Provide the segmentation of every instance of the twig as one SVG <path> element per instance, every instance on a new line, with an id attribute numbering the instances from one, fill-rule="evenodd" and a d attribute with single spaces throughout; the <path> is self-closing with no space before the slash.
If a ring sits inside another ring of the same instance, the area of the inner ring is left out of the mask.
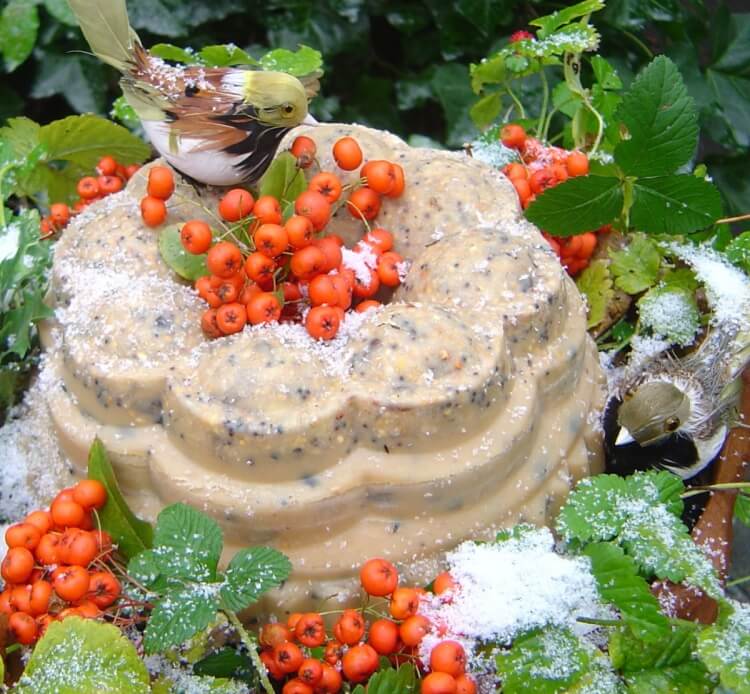
<path id="1" fill-rule="evenodd" d="M 715 222 L 716 225 L 721 224 L 738 222 L 743 221 L 750 219 L 750 213 L 746 213 L 741 215 L 732 217 L 724 218 L 720 219 Z"/>
<path id="2" fill-rule="evenodd" d="M 274 694 L 274 689 L 268 677 L 266 669 L 257 652 L 257 643 L 255 639 L 244 627 L 234 611 L 224 607 L 223 611 L 239 635 L 241 640 L 247 649 L 252 662 L 259 675 L 262 687 L 267 694 Z"/>

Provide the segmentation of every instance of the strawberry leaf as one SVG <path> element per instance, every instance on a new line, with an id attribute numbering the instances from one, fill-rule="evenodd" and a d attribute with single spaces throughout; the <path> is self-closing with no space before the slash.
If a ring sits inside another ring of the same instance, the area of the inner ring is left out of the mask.
<path id="1" fill-rule="evenodd" d="M 650 289 L 638 302 L 639 318 L 642 328 L 651 332 L 654 336 L 666 339 L 671 343 L 684 347 L 691 345 L 700 327 L 700 314 L 694 292 L 677 286 L 663 285 Z"/>
<path id="2" fill-rule="evenodd" d="M 588 310 L 587 328 L 591 328 L 599 324 L 605 319 L 609 303 L 614 295 L 612 279 L 609 272 L 608 261 L 604 260 L 595 260 L 576 278 L 576 285 L 586 299 Z"/>
<path id="3" fill-rule="evenodd" d="M 722 208 L 721 196 L 717 188 L 708 182 L 691 175 L 681 175 L 649 178 L 641 178 L 633 185 L 634 199 L 631 211 L 631 223 L 636 229 L 653 234 L 687 234 L 710 226 L 721 216 Z"/>
<path id="4" fill-rule="evenodd" d="M 183 279 L 194 281 L 201 277 L 209 274 L 206 263 L 207 254 L 194 255 L 188 252 L 182 244 L 180 235 L 181 225 L 170 225 L 160 233 L 158 244 L 161 257 L 168 266 Z"/>
<path id="5" fill-rule="evenodd" d="M 257 601 L 260 595 L 272 588 L 278 587 L 289 575 L 291 571 L 291 563 L 285 555 L 274 549 L 267 547 L 254 547 L 239 550 L 231 560 L 225 574 L 225 584 L 221 591 L 221 597 L 224 604 L 229 608 L 235 611 L 240 611 Z"/>
<path id="6" fill-rule="evenodd" d="M 624 93 L 615 117 L 627 127 L 629 138 L 620 142 L 615 149 L 615 160 L 627 175 L 642 176 L 659 176 L 672 173 L 691 158 L 696 148 L 698 137 L 697 109 L 693 100 L 688 93 L 678 69 L 670 59 L 664 56 L 658 56 L 639 74 L 629 89 Z"/>
<path id="7" fill-rule="evenodd" d="M 260 66 L 265 70 L 285 72 L 298 77 L 303 77 L 320 71 L 323 65 L 321 52 L 304 45 L 300 45 L 298 51 L 292 51 L 282 48 L 271 50 L 260 58 Z"/>
<path id="8" fill-rule="evenodd" d="M 625 479 L 617 475 L 602 474 L 580 481 L 570 493 L 565 504 L 559 513 L 556 524 L 556 530 L 566 542 L 577 541 L 581 543 L 610 540 L 618 535 L 627 517 L 627 511 L 619 505 L 619 501 L 626 497 L 627 484 Z"/>
<path id="9" fill-rule="evenodd" d="M 612 177 L 590 175 L 570 179 L 544 192 L 526 209 L 526 218 L 540 228 L 555 236 L 570 236 L 598 228 L 613 221 L 621 212 L 624 200 L 620 181 Z"/>
<path id="10" fill-rule="evenodd" d="M 750 606 L 738 603 L 722 603 L 719 618 L 715 624 L 705 629 L 698 637 L 698 654 L 710 672 L 718 674 L 722 685 L 737 694 L 750 694 Z"/>
<path id="11" fill-rule="evenodd" d="M 655 243 L 640 233 L 632 236 L 629 245 L 621 251 L 610 251 L 611 264 L 610 268 L 614 279 L 615 286 L 628 294 L 637 294 L 644 291 L 654 285 L 658 277 L 661 263 L 661 255 Z"/>

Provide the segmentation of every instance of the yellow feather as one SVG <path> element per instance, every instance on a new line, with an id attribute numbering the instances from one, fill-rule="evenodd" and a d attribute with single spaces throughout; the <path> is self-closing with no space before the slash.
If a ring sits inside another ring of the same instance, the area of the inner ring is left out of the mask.
<path id="1" fill-rule="evenodd" d="M 306 116 L 308 111 L 307 106 L 308 101 L 305 88 L 297 78 L 286 73 L 266 71 L 247 71 L 242 91 L 245 102 L 252 105 L 255 109 L 259 120 L 266 124 L 277 127 L 293 127 L 300 124 Z"/>

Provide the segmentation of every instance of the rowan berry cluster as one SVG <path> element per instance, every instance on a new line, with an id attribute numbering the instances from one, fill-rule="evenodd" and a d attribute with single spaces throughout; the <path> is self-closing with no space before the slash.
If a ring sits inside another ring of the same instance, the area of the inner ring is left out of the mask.
<path id="1" fill-rule="evenodd" d="M 108 155 L 101 158 L 96 168 L 98 176 L 86 176 L 81 178 L 76 186 L 79 197 L 71 209 L 66 203 L 53 203 L 50 207 L 50 214 L 42 218 L 40 225 L 40 233 L 44 238 L 49 237 L 65 228 L 73 215 L 81 211 L 90 204 L 111 194 L 119 192 L 140 167 L 135 164 L 125 166 L 117 162 L 114 157 Z"/>
<path id="2" fill-rule="evenodd" d="M 394 238 L 388 230 L 370 225 L 379 213 L 383 197 L 395 198 L 401 195 L 405 185 L 403 169 L 397 164 L 383 160 L 370 160 L 362 167 L 357 182 L 345 186 L 335 172 L 321 171 L 312 176 L 294 201 L 293 214 L 284 221 L 281 201 L 270 194 L 254 198 L 247 189 L 231 189 L 219 200 L 218 211 L 222 229 L 214 230 L 203 220 L 187 221 L 180 230 L 182 245 L 189 254 L 205 255 L 209 274 L 196 280 L 195 289 L 209 306 L 200 319 L 202 328 L 207 337 L 216 338 L 241 331 L 248 322 L 253 325 L 278 321 L 303 322 L 311 337 L 330 341 L 337 334 L 347 310 L 363 311 L 381 304 L 372 298 L 382 286 L 392 288 L 400 284 L 404 258 L 393 250 Z M 145 223 L 156 226 L 164 221 L 163 200 L 170 196 L 175 186 L 169 168 L 155 167 L 149 171 L 148 196 L 141 202 Z M 343 239 L 325 230 L 334 213 L 342 206 L 367 228 L 364 236 L 352 249 L 344 249 Z M 359 168 L 364 156 L 355 139 L 346 136 L 335 143 L 332 153 L 339 168 L 347 171 Z M 291 149 L 300 170 L 315 165 L 316 145 L 312 139 L 302 136 L 295 139 Z M 356 271 L 344 263 L 344 250 L 359 254 Z"/>
<path id="3" fill-rule="evenodd" d="M 47 510 L 38 510 L 31 513 L 21 522 L 8 527 L 5 536 L 8 551 L 0 566 L 0 572 L 6 585 L 0 596 L 0 611 L 8 616 L 9 627 L 17 642 L 25 645 L 34 644 L 53 620 L 61 620 L 72 615 L 87 618 L 98 618 L 119 599 L 122 585 L 110 568 L 112 541 L 108 533 L 94 527 L 95 511 L 106 503 L 107 491 L 97 480 L 86 479 L 60 492 Z"/>
<path id="4" fill-rule="evenodd" d="M 586 154 L 579 151 L 569 151 L 555 146 L 546 146 L 534 137 L 528 137 L 522 125 L 510 124 L 501 128 L 500 139 L 505 146 L 518 151 L 521 161 L 511 163 L 505 166 L 503 171 L 513 184 L 523 208 L 527 208 L 544 190 L 555 186 L 572 177 L 585 176 L 589 171 L 589 162 Z M 587 267 L 597 244 L 596 232 L 609 231 L 609 226 L 569 237 L 555 237 L 542 233 L 570 274 L 575 275 Z"/>
<path id="5" fill-rule="evenodd" d="M 342 690 L 345 681 L 354 684 L 366 682 L 378 669 L 380 657 L 386 657 L 394 663 L 412 662 L 428 673 L 421 680 L 421 694 L 476 694 L 476 684 L 466 673 L 466 655 L 462 645 L 452 640 L 442 641 L 432 649 L 428 667 L 419 660 L 419 647 L 424 637 L 435 628 L 425 616 L 419 614 L 420 598 L 427 593 L 423 588 L 400 587 L 396 566 L 384 559 L 376 558 L 366 562 L 360 569 L 360 583 L 369 597 L 363 609 L 347 609 L 339 614 L 329 633 L 322 613 L 294 613 L 283 623 L 267 623 L 260 630 L 261 659 L 272 679 L 283 683 L 282 694 L 334 694 Z M 433 583 L 433 591 L 439 595 L 457 586 L 448 573 L 443 573 Z M 322 650 L 322 657 L 312 657 L 315 649 Z"/>

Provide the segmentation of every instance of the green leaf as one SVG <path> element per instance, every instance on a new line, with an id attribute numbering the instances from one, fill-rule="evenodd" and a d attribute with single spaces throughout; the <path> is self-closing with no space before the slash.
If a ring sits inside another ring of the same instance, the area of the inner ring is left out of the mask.
<path id="1" fill-rule="evenodd" d="M 475 125 L 480 129 L 484 129 L 493 123 L 499 115 L 502 107 L 502 99 L 499 92 L 491 92 L 474 103 L 470 110 L 470 115 Z"/>
<path id="2" fill-rule="evenodd" d="M 113 103 L 110 113 L 111 118 L 117 120 L 130 130 L 134 130 L 140 126 L 140 119 L 135 111 L 121 94 Z"/>
<path id="3" fill-rule="evenodd" d="M 679 71 L 673 62 L 665 56 L 659 56 L 643 69 L 623 96 L 615 117 L 627 127 L 629 138 L 620 142 L 615 149 L 615 160 L 627 175 L 644 176 L 659 176 L 672 173 L 691 158 L 695 150 L 698 137 L 697 111 L 693 100 L 688 94 Z"/>
<path id="4" fill-rule="evenodd" d="M 611 64 L 599 55 L 594 55 L 591 59 L 591 63 L 595 78 L 598 84 L 605 90 L 618 90 L 622 88 L 622 82 L 615 69 Z"/>
<path id="5" fill-rule="evenodd" d="M 240 653 L 235 648 L 225 647 L 218 651 L 214 652 L 197 662 L 193 665 L 193 671 L 198 675 L 222 678 L 237 677 L 244 677 L 248 674 L 253 671 L 253 667 L 252 662 L 248 656 Z"/>
<path id="6" fill-rule="evenodd" d="M 6 72 L 12 72 L 30 56 L 36 42 L 39 25 L 38 12 L 35 3 L 27 0 L 11 0 L 5 6 L 0 17 L 0 53 L 4 55 L 5 68 Z"/>
<path id="7" fill-rule="evenodd" d="M 615 286 L 629 294 L 639 294 L 654 285 L 658 279 L 661 262 L 661 255 L 657 246 L 654 242 L 641 234 L 635 234 L 626 248 L 619 251 L 610 251 L 611 264 L 610 268 L 615 280 Z"/>
<path id="8" fill-rule="evenodd" d="M 740 603 L 721 603 L 720 617 L 715 624 L 703 630 L 698 637 L 698 655 L 711 673 L 718 674 L 722 685 L 737 694 L 750 694 L 750 606 Z"/>
<path id="9" fill-rule="evenodd" d="M 159 561 L 159 557 L 152 548 L 141 551 L 130 559 L 127 566 L 128 574 L 140 584 L 152 592 L 159 594 L 166 592 L 169 588 L 171 583 L 163 573 Z"/>
<path id="10" fill-rule="evenodd" d="M 144 663 L 139 657 L 134 645 L 114 626 L 94 620 L 70 617 L 63 621 L 51 623 L 43 636 L 35 646 L 30 659 L 18 684 L 13 691 L 17 694 L 79 694 L 99 692 L 103 694 L 148 694 L 150 690 L 148 672 Z"/>
<path id="11" fill-rule="evenodd" d="M 221 591 L 221 597 L 224 604 L 235 612 L 239 612 L 255 602 L 265 592 L 280 585 L 289 576 L 292 567 L 288 558 L 277 550 L 267 547 L 254 547 L 240 550 L 233 557 L 225 573 L 225 584 Z"/>
<path id="12" fill-rule="evenodd" d="M 661 234 L 687 234 L 710 226 L 722 215 L 722 206 L 721 197 L 717 188 L 708 182 L 690 175 L 678 175 L 652 178 L 639 178 L 633 187 L 634 193 L 634 201 L 631 210 L 631 223 L 637 229 L 648 233 Z"/>
<path id="13" fill-rule="evenodd" d="M 544 192 L 526 210 L 527 219 L 549 233 L 556 236 L 570 236 L 598 228 L 613 221 L 621 213 L 624 200 L 620 181 L 615 178 L 590 175 L 581 177 L 572 178 Z"/>
<path id="14" fill-rule="evenodd" d="M 700 327 L 700 314 L 695 296 L 692 291 L 678 287 L 666 285 L 651 288 L 638 302 L 639 318 L 642 327 L 651 332 L 654 336 L 666 339 L 671 343 L 684 347 L 693 344 L 696 335 Z"/>
<path id="15" fill-rule="evenodd" d="M 520 523 L 508 528 L 501 529 L 496 535 L 495 542 L 520 541 L 539 533 L 539 528 L 529 523 Z"/>
<path id="16" fill-rule="evenodd" d="M 506 78 L 506 70 L 504 57 L 498 54 L 479 63 L 470 65 L 471 87 L 476 94 L 480 94 L 486 84 L 502 84 Z"/>
<path id="17" fill-rule="evenodd" d="M 496 659 L 497 671 L 502 681 L 502 694 L 558 694 L 564 692 L 580 680 L 589 667 L 590 657 L 575 635 L 568 629 L 550 626 L 542 630 L 534 630 L 516 639 L 509 651 L 501 652 Z"/>
<path id="18" fill-rule="evenodd" d="M 78 22 L 74 14 L 71 9 L 67 0 L 44 0 L 44 5 L 48 12 L 56 19 L 64 24 L 74 27 L 78 26 Z"/>
<path id="19" fill-rule="evenodd" d="M 670 270 L 664 274 L 661 280 L 661 284 L 667 287 L 683 289 L 690 292 L 694 292 L 698 289 L 699 283 L 693 269 L 689 268 L 678 268 Z"/>
<path id="20" fill-rule="evenodd" d="M 684 504 L 681 496 L 685 490 L 685 486 L 681 479 L 670 472 L 653 470 L 646 472 L 640 472 L 625 478 L 629 497 L 634 500 L 638 500 L 652 506 L 661 505 L 665 506 L 666 510 L 676 518 L 680 518 L 683 512 Z"/>
<path id="21" fill-rule="evenodd" d="M 570 22 L 595 12 L 604 8 L 604 4 L 603 0 L 583 0 L 583 1 L 548 15 L 531 20 L 529 24 L 540 28 L 537 34 L 538 38 L 543 38 L 551 34 Z"/>
<path id="22" fill-rule="evenodd" d="M 716 682 L 701 662 L 696 660 L 689 660 L 678 665 L 650 670 L 645 670 L 630 674 L 625 676 L 628 694 L 649 694 L 662 693 L 669 694 L 673 693 L 686 694 L 709 694 L 716 691 Z"/>
<path id="23" fill-rule="evenodd" d="M 206 264 L 207 254 L 194 255 L 188 252 L 183 246 L 180 233 L 182 225 L 176 224 L 164 228 L 159 236 L 158 244 L 161 257 L 168 266 L 183 279 L 193 281 L 203 276 L 210 274 Z"/>
<path id="24" fill-rule="evenodd" d="M 118 551 L 126 557 L 130 558 L 151 547 L 153 540 L 153 531 L 150 524 L 137 518 L 129 508 L 121 492 L 112 467 L 102 442 L 97 437 L 89 450 L 87 476 L 91 479 L 96 479 L 104 485 L 107 491 L 107 501 L 102 509 L 98 511 L 100 521 L 103 529 L 110 533 L 114 542 L 118 547 Z"/>
<path id="25" fill-rule="evenodd" d="M 298 77 L 303 77 L 322 70 L 322 56 L 319 51 L 301 44 L 297 51 L 292 51 L 282 48 L 271 50 L 260 58 L 259 64 L 264 70 L 285 72 Z"/>
<path id="26" fill-rule="evenodd" d="M 596 326 L 606 318 L 609 304 L 614 295 L 613 284 L 609 269 L 608 261 L 601 259 L 592 262 L 576 279 L 576 286 L 586 299 L 588 311 L 587 326 L 589 328 Z"/>
<path id="27" fill-rule="evenodd" d="M 42 287 L 36 287 L 31 290 L 16 291 L 16 299 L 20 304 L 1 315 L 0 336 L 0 359 L 9 354 L 14 354 L 23 359 L 30 350 L 32 338 L 34 334 L 34 326 L 39 320 L 50 317 L 55 314 L 49 307 L 45 305 Z"/>
<path id="28" fill-rule="evenodd" d="M 169 43 L 157 43 L 149 48 L 149 52 L 153 55 L 164 60 L 185 64 L 195 64 L 200 62 L 197 54 L 193 51 L 184 49 Z"/>
<path id="29" fill-rule="evenodd" d="M 615 629 L 610 634 L 608 650 L 613 666 L 625 673 L 633 673 L 643 670 L 659 669 L 679 665 L 691 659 L 696 646 L 696 639 L 698 627 L 690 624 L 674 624 L 669 632 L 665 633 L 661 638 L 654 642 L 647 643 L 636 637 L 630 629 L 626 628 Z"/>
<path id="30" fill-rule="evenodd" d="M 592 572 L 597 582 L 599 592 L 602 600 L 613 605 L 620 611 L 625 622 L 639 638 L 650 643 L 663 639 L 670 629 L 669 620 L 661 613 L 658 601 L 650 591 L 648 583 L 639 575 L 636 563 L 615 544 L 602 542 L 589 544 L 582 552 L 591 560 Z"/>
<path id="31" fill-rule="evenodd" d="M 735 503 L 734 512 L 735 518 L 748 527 L 750 527 L 750 496 L 744 493 L 742 493 L 737 496 Z"/>
<path id="32" fill-rule="evenodd" d="M 377 672 L 371 677 L 367 684 L 367 694 L 415 694 L 418 690 L 418 680 L 416 668 L 410 662 L 401 666 L 397 669 L 388 669 Z"/>
<path id="33" fill-rule="evenodd" d="M 581 480 L 568 496 L 565 504 L 560 511 L 556 523 L 556 531 L 567 542 L 575 541 L 586 543 L 612 539 L 618 535 L 627 517 L 627 510 L 622 507 L 620 502 L 627 496 L 627 481 L 618 475 L 601 474 Z"/>
<path id="34" fill-rule="evenodd" d="M 107 101 L 107 89 L 104 65 L 96 58 L 88 55 L 58 53 L 50 49 L 45 54 L 44 58 L 30 92 L 31 96 L 38 99 L 61 95 L 74 110 L 83 113 L 87 112 L 104 113 Z"/>
<path id="35" fill-rule="evenodd" d="M 242 65 L 257 65 L 258 61 L 242 49 L 232 44 L 227 45 L 211 45 L 203 47 L 198 54 L 204 64 L 211 67 L 224 67 Z"/>
<path id="36" fill-rule="evenodd" d="M 284 219 L 288 219 L 293 213 L 295 200 L 308 187 L 303 171 L 296 167 L 296 158 L 289 152 L 283 152 L 277 156 L 264 174 L 259 183 L 259 196 L 270 195 L 280 201 Z"/>
<path id="37" fill-rule="evenodd" d="M 177 503 L 166 507 L 159 513 L 154 534 L 154 552 L 157 557 L 162 573 L 169 578 L 203 581 L 216 579 L 216 570 L 223 543 L 221 529 L 215 521 L 199 511 L 183 503 Z"/>
<path id="38" fill-rule="evenodd" d="M 725 250 L 726 255 L 729 261 L 741 269 L 747 274 L 750 274 L 750 231 L 745 231 L 734 238 L 728 245 Z"/>
<path id="39" fill-rule="evenodd" d="M 219 607 L 218 584 L 197 583 L 171 590 L 160 599 L 151 613 L 144 635 L 144 646 L 147 653 L 152 654 L 180 645 L 196 634 L 207 628 L 214 618 Z"/>

